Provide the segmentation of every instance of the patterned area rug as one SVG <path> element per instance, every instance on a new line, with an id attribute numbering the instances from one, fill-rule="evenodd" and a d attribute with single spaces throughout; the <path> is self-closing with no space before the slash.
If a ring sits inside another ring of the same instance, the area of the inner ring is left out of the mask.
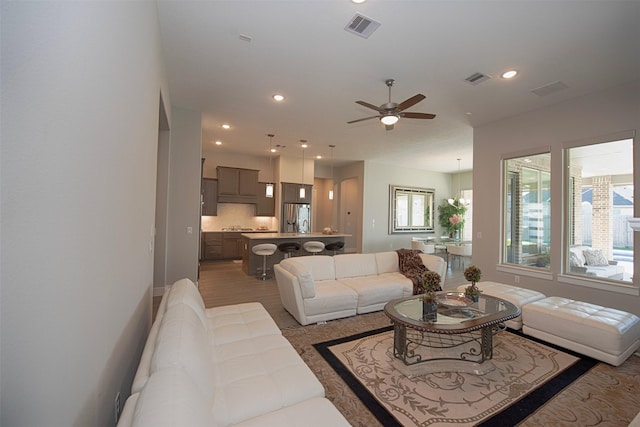
<path id="1" fill-rule="evenodd" d="M 409 370 L 393 356 L 393 331 L 388 328 L 314 345 L 321 354 L 385 426 L 433 426 L 446 425 L 473 426 L 483 423 L 500 412 L 500 425 L 513 425 L 523 418 L 522 408 L 518 408 L 514 417 L 501 412 L 553 378 L 564 373 L 569 377 L 561 383 L 569 382 L 596 364 L 589 361 L 579 364 L 579 358 L 508 332 L 502 332 L 494 337 L 493 359 L 489 362 L 491 370 L 481 375 L 471 373 L 450 371 L 466 363 L 451 365 L 447 361 L 425 362 L 433 370 L 433 365 L 444 365 L 443 372 L 419 373 L 422 364 L 412 366 Z M 534 409 L 529 405 L 529 413 Z"/>
<path id="2" fill-rule="evenodd" d="M 545 384 L 528 393 L 523 393 L 518 385 L 508 392 L 519 392 L 522 398 L 508 398 L 510 406 L 485 421 L 486 425 L 517 425 L 513 419 L 523 419 L 518 425 L 527 427 L 534 426 L 581 426 L 590 425 L 627 426 L 630 421 L 640 410 L 640 358 L 634 355 L 618 368 L 600 363 L 572 382 L 568 385 L 559 380 L 563 377 L 563 373 L 552 378 Z M 283 330 L 283 335 L 290 341 L 324 386 L 328 397 L 353 426 L 370 426 L 393 425 L 378 419 L 368 407 L 367 399 L 377 402 L 371 393 L 367 392 L 368 398 L 357 395 L 348 384 L 314 348 L 314 344 L 343 338 L 358 334 L 367 334 L 371 331 L 386 327 L 390 324 L 384 313 L 378 312 L 334 321 L 325 324 L 291 328 Z M 470 380 L 462 377 L 469 374 L 456 374 L 444 379 L 442 374 L 436 375 L 438 387 L 445 388 L 451 383 L 460 390 L 467 386 Z M 577 362 L 563 372 L 567 372 L 581 362 Z M 494 396 L 509 394 L 493 392 Z M 417 425 L 437 425 L 423 422 Z M 533 383 L 526 375 L 526 381 Z M 391 417 L 397 425 L 398 421 Z M 493 384 L 488 384 L 489 390 Z"/>

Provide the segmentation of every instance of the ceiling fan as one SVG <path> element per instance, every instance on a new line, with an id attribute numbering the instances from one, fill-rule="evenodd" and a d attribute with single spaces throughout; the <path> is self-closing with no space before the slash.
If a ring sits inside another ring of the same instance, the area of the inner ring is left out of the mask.
<path id="1" fill-rule="evenodd" d="M 363 106 L 378 111 L 378 115 L 363 118 L 347 122 L 349 124 L 371 119 L 378 118 L 385 126 L 385 130 L 392 130 L 400 118 L 425 119 L 431 119 L 435 118 L 435 114 L 411 112 L 405 112 L 404 110 L 418 103 L 426 98 L 423 94 L 418 94 L 398 104 L 391 101 L 391 88 L 395 81 L 392 79 L 387 79 L 385 83 L 389 89 L 389 98 L 388 102 L 378 107 L 363 101 L 356 101 L 356 103 Z"/>

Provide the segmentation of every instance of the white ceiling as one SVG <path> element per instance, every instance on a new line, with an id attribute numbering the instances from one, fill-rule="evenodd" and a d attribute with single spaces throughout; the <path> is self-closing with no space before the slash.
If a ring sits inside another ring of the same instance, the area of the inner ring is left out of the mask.
<path id="1" fill-rule="evenodd" d="M 640 78 L 640 1 L 429 1 L 371 0 L 359 6 L 348 0 L 284 1 L 158 1 L 158 10 L 172 105 L 203 112 L 203 149 L 267 155 L 268 133 L 274 133 L 273 144 L 285 145 L 282 155 L 300 157 L 299 139 L 309 140 L 305 156 L 320 154 L 329 162 L 331 144 L 335 144 L 335 162 L 367 160 L 441 172 L 457 172 L 460 157 L 462 170 L 472 169 L 472 128 Z M 428 98 L 405 111 L 437 114 L 434 120 L 401 119 L 393 131 L 388 131 L 375 119 L 347 125 L 347 121 L 374 115 L 374 111 L 354 103 L 358 99 L 378 106 L 388 101 L 388 91 L 383 81 L 393 77 L 392 101 L 398 103 L 420 92 Z M 382 24 L 367 40 L 343 29 L 357 12 Z M 532 90 L 561 80 L 568 88 L 542 97 L 532 94 Z M 477 71 L 493 77 L 475 87 L 463 80 Z M 521 73 L 511 81 L 500 78 L 500 73 L 512 67 Z M 286 95 L 286 100 L 278 105 L 270 98 L 276 91 Z M 224 145 L 214 148 L 212 141 L 222 140 Z M 233 127 L 226 131 L 219 126 L 227 122 Z"/>

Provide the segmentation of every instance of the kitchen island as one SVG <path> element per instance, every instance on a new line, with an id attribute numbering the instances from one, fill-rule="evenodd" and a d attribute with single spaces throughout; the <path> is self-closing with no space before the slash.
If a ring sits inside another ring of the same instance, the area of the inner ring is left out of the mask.
<path id="1" fill-rule="evenodd" d="M 322 242 L 326 244 L 340 241 L 344 243 L 344 238 L 351 236 L 347 234 L 327 234 L 316 232 L 318 233 L 242 233 L 241 236 L 243 240 L 243 260 L 242 267 L 244 272 L 249 275 L 257 275 L 257 268 L 262 268 L 262 257 L 254 254 L 252 251 L 253 246 L 266 243 L 272 243 L 277 246 L 283 243 L 292 242 L 296 242 L 302 245 L 298 255 L 312 255 L 305 252 L 302 246 L 305 242 L 313 240 Z M 283 259 L 285 254 L 277 250 L 273 255 L 267 257 L 267 267 L 273 271 L 273 265 L 277 264 Z M 320 255 L 333 255 L 333 252 L 324 250 Z"/>

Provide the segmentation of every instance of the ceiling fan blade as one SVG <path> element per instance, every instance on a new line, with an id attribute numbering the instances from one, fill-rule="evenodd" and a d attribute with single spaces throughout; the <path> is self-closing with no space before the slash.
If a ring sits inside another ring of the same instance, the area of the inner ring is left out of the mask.
<path id="1" fill-rule="evenodd" d="M 349 124 L 363 121 L 371 119 L 381 117 L 377 115 L 376 116 L 372 116 L 359 119 L 354 120 L 347 122 Z"/>
<path id="2" fill-rule="evenodd" d="M 394 125 L 385 125 L 385 130 L 389 131 L 394 129 Z"/>
<path id="3" fill-rule="evenodd" d="M 397 106 L 397 109 L 401 111 L 406 109 L 418 103 L 426 98 L 427 97 L 422 94 L 418 94 L 404 101 Z"/>
<path id="4" fill-rule="evenodd" d="M 375 106 L 372 104 L 362 101 L 356 101 L 356 103 L 365 107 L 381 112 L 381 110 L 379 107 Z"/>
<path id="5" fill-rule="evenodd" d="M 423 113 L 410 112 L 406 112 L 404 113 L 400 113 L 401 117 L 407 118 L 418 119 L 432 119 L 436 117 L 436 115 L 435 114 Z"/>

